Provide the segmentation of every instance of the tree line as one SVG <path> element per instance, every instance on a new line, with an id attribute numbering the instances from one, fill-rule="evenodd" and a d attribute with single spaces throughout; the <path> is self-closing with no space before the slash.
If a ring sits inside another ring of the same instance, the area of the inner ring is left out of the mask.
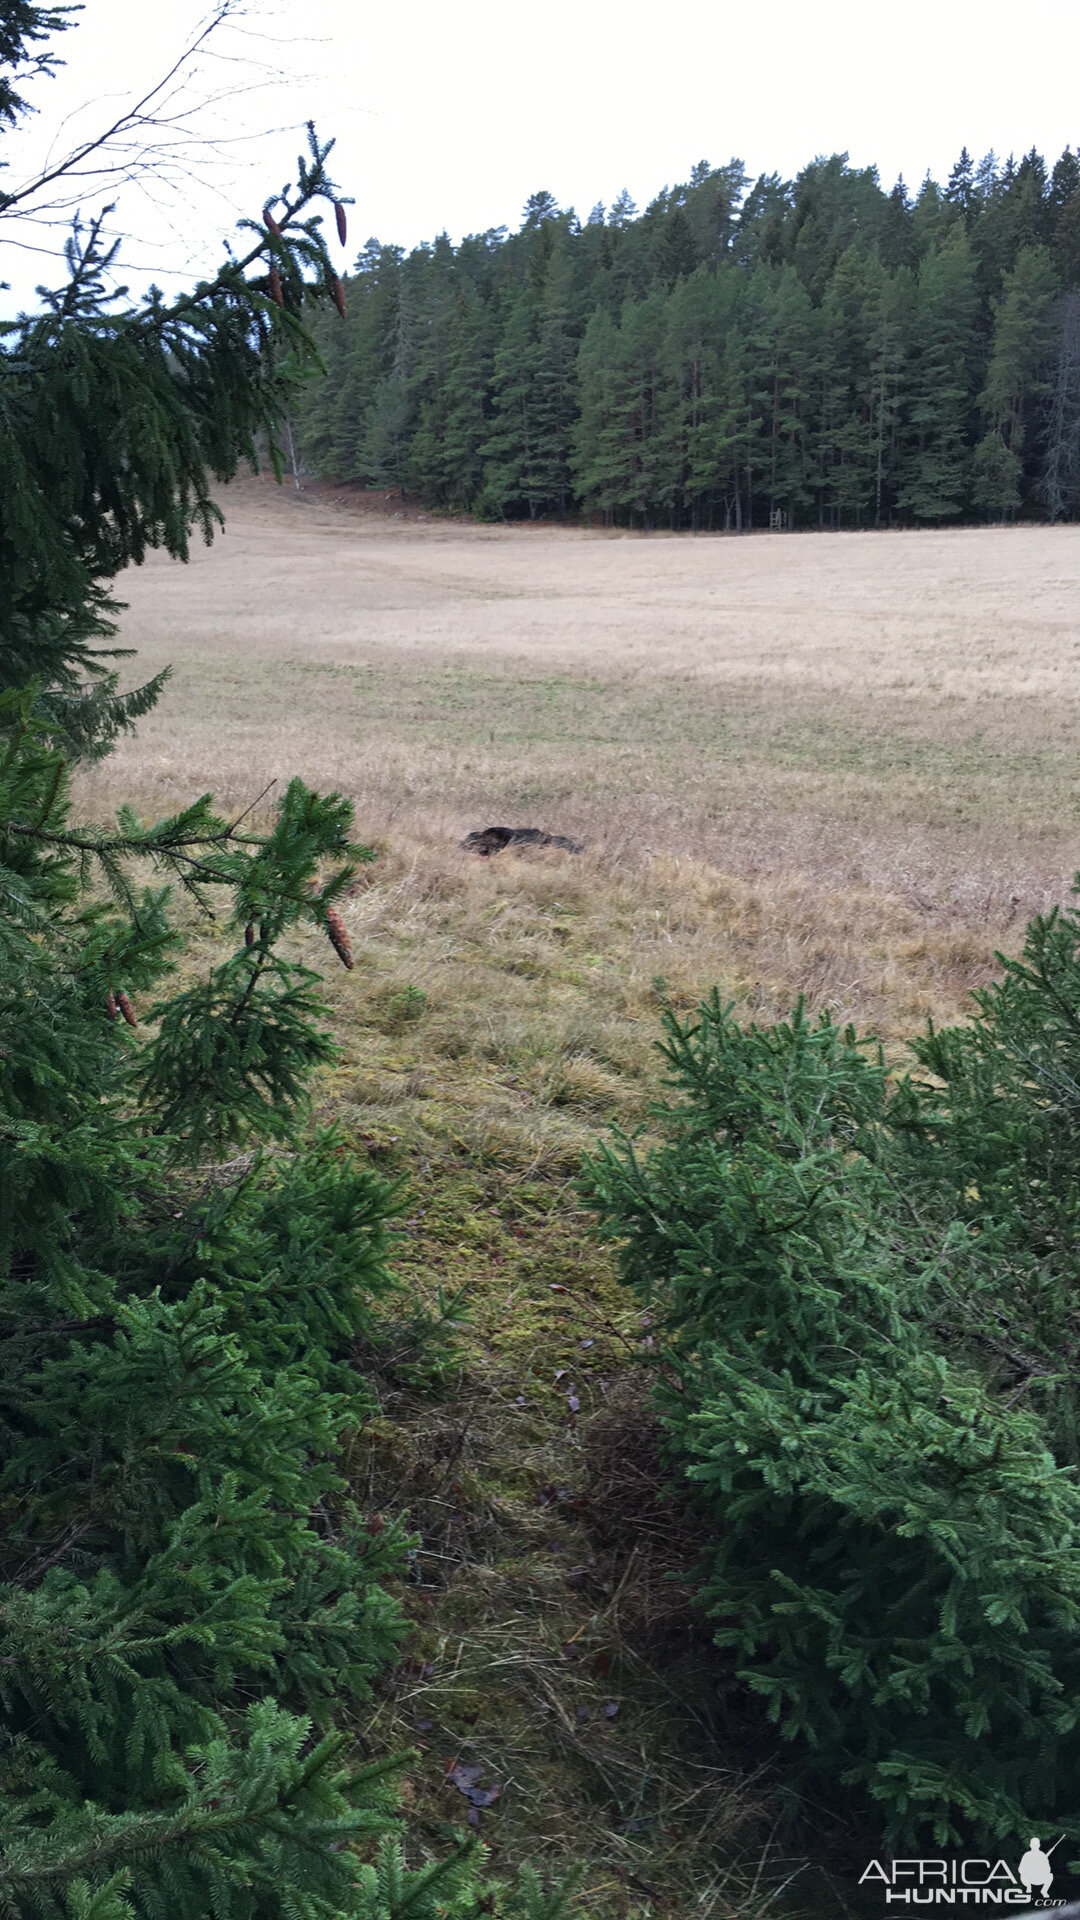
<path id="1" fill-rule="evenodd" d="M 741 162 L 695 166 L 687 183 L 663 190 L 641 215 L 625 192 L 581 221 L 544 191 L 528 199 L 519 231 L 490 230 L 453 245 L 445 233 L 411 251 L 369 239 L 349 276 L 346 325 L 315 324 L 329 377 L 308 386 L 295 420 L 305 462 L 320 475 L 412 490 L 432 506 L 494 519 L 583 514 L 615 526 L 742 530 L 766 526 L 839 528 L 1075 517 L 1080 511 L 1080 158 L 1068 147 L 1051 169 L 1034 148 L 1018 162 L 961 153 L 943 188 L 928 176 L 914 198 L 901 180 L 886 193 L 874 168 L 854 169 L 845 154 L 815 159 L 791 181 L 765 174 L 751 184 Z"/>

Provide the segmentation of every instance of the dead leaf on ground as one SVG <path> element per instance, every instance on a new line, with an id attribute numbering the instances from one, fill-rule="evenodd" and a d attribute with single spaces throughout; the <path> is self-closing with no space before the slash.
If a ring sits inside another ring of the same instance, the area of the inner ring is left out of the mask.
<path id="1" fill-rule="evenodd" d="M 445 1772 L 448 1782 L 456 1787 L 471 1803 L 474 1808 L 490 1807 L 497 1801 L 503 1790 L 501 1782 L 485 1787 L 478 1784 L 484 1769 L 481 1765 L 465 1764 L 455 1760 L 446 1764 Z"/>

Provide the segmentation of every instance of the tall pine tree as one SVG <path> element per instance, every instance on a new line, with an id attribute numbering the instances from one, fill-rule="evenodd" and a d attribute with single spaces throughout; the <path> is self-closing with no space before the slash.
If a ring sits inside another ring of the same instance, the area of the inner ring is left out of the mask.
<path id="1" fill-rule="evenodd" d="M 939 522 L 957 518 L 964 510 L 969 491 L 968 428 L 973 396 L 977 305 L 974 258 L 962 222 L 950 227 L 941 245 L 930 250 L 920 264 L 915 292 L 905 413 L 905 451 L 899 495 L 899 508 L 917 521 Z"/>

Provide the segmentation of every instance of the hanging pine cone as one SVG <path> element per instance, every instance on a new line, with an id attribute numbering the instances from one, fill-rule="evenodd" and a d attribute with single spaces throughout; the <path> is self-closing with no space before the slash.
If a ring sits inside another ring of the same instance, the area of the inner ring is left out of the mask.
<path id="1" fill-rule="evenodd" d="M 245 928 L 244 937 L 246 947 L 250 948 L 255 942 L 255 930 L 254 923 L 249 921 Z"/>
<path id="2" fill-rule="evenodd" d="M 344 318 L 346 314 L 346 301 L 344 287 L 339 277 L 335 273 L 331 278 L 331 289 L 334 301 L 340 315 Z"/>
<path id="3" fill-rule="evenodd" d="M 263 209 L 263 220 L 269 231 L 275 238 L 280 237 L 281 229 L 280 225 L 271 213 L 269 206 Z"/>
<path id="4" fill-rule="evenodd" d="M 333 908 L 328 908 L 326 918 L 327 934 L 334 949 L 345 968 L 351 971 L 354 965 L 349 937 L 344 923 L 339 913 Z"/>
<path id="5" fill-rule="evenodd" d="M 271 264 L 269 271 L 269 288 L 271 296 L 280 309 L 284 307 L 284 300 L 281 279 L 276 265 Z"/>
<path id="6" fill-rule="evenodd" d="M 116 996 L 116 1004 L 126 1023 L 133 1028 L 137 1026 L 137 1017 L 127 993 L 121 990 Z"/>
<path id="7" fill-rule="evenodd" d="M 107 1015 L 110 1021 L 116 1021 L 118 1014 L 116 997 L 111 990 L 107 994 L 105 1003 Z"/>
<path id="8" fill-rule="evenodd" d="M 341 202 L 335 202 L 335 216 L 339 241 L 343 248 L 346 244 L 347 224 L 345 210 Z"/>

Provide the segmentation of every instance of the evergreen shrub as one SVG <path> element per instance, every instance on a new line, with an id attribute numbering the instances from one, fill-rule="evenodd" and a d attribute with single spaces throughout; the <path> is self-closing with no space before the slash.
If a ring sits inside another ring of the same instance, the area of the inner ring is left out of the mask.
<path id="1" fill-rule="evenodd" d="M 394 1785 L 409 1757 L 371 1754 L 357 1731 L 373 1679 L 400 1647 L 404 1619 L 387 1583 L 403 1568 L 404 1520 L 369 1527 L 339 1464 L 370 1403 L 354 1361 L 401 1317 L 385 1259 L 392 1190 L 334 1132 L 309 1128 L 310 1077 L 335 1052 L 322 1020 L 318 976 L 294 958 L 293 932 L 315 925 L 347 965 L 348 937 L 335 906 L 365 851 L 351 844 L 350 805 L 291 782 L 266 833 L 217 817 L 207 796 L 150 826 L 126 808 L 111 829 L 72 822 L 69 765 L 100 754 L 157 699 L 163 677 L 124 693 L 115 666 L 112 581 L 156 546 L 184 560 L 194 526 L 209 539 L 221 518 L 209 488 L 232 475 L 264 434 L 280 471 L 275 429 L 315 351 L 300 316 L 307 302 L 343 302 L 315 208 L 338 197 L 313 128 L 297 173 L 214 276 L 168 302 L 153 288 L 136 304 L 110 289 L 103 215 L 71 232 L 62 287 L 42 290 L 38 312 L 0 324 L 0 1915 L 30 1920 L 430 1920 L 488 1912 L 556 1920 L 571 1900 L 568 1882 L 548 1893 L 526 1872 L 511 1886 L 486 1882 L 482 1848 L 467 1838 L 407 1867 Z M 80 9 L 0 0 L 0 134 L 11 133 L 56 56 L 38 49 Z M 196 978 L 173 918 L 175 888 L 215 915 L 225 956 Z M 33 189 L 5 170 L 0 215 L 17 222 Z M 123 173 L 129 148 L 105 155 Z"/>
<path id="2" fill-rule="evenodd" d="M 622 1137 L 593 1158 L 587 1187 L 628 1282 L 658 1315 L 662 1356 L 658 1393 L 671 1461 L 716 1525 L 701 1596 L 746 1683 L 761 1695 L 809 1779 L 869 1797 L 890 1839 L 952 1844 L 1040 1830 L 1040 1822 L 1080 1834 L 1080 1487 L 1077 1482 L 1078 1215 L 1080 1211 L 1080 915 L 1072 909 L 1032 921 L 1022 959 L 1003 962 L 1000 982 L 977 995 L 971 1023 L 921 1037 L 910 1073 L 891 1079 L 878 1047 L 798 1008 L 786 1023 L 743 1031 L 715 993 L 690 1020 L 662 1016 L 672 1096 L 655 1111 L 661 1143 L 646 1153 Z"/>
<path id="3" fill-rule="evenodd" d="M 333 1132 L 304 1129 L 306 1080 L 333 1049 L 319 1021 L 318 977 L 282 952 L 282 939 L 302 921 L 326 929 L 363 850 L 349 844 L 350 806 L 291 783 L 266 835 L 226 823 L 203 801 L 147 828 L 128 811 L 113 831 L 70 824 L 67 767 L 28 695 L 0 699 L 0 1002 L 0 1913 L 52 1920 L 200 1920 L 209 1913 L 237 1920 L 384 1920 L 500 1910 L 555 1920 L 569 1889 L 485 1887 L 480 1849 L 464 1840 L 443 1859 L 406 1870 L 393 1800 L 404 1757 L 366 1759 L 344 1728 L 399 1645 L 404 1622 L 385 1582 L 403 1567 L 403 1523 L 369 1529 L 337 1460 L 370 1406 L 353 1358 L 394 1311 L 385 1226 L 394 1191 Z M 231 952 L 194 985 L 174 982 L 182 942 L 169 922 L 168 888 L 138 884 L 139 866 L 176 872 L 234 935 Z"/>

